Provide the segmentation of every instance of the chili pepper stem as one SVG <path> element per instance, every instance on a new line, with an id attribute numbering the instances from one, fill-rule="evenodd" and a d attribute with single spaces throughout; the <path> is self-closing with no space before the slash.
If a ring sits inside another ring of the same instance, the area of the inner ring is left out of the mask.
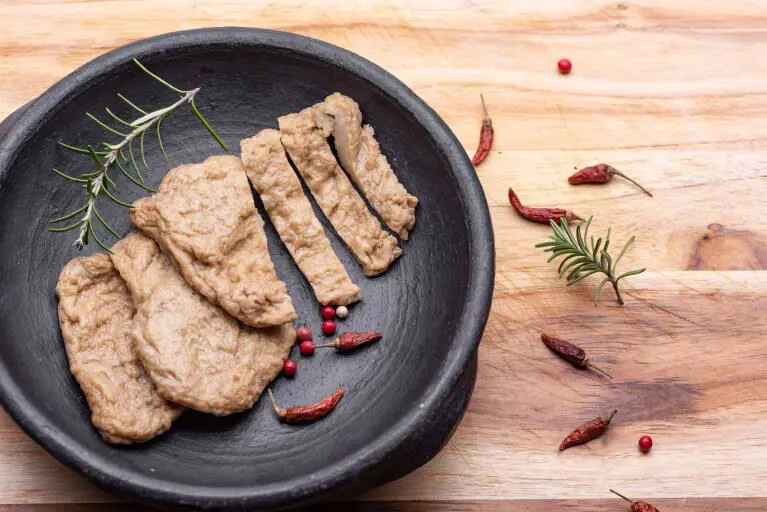
<path id="1" fill-rule="evenodd" d="M 613 378 L 610 374 L 598 367 L 591 364 L 592 363 L 587 363 L 588 368 L 592 369 L 606 376 L 611 379 L 613 379 Z"/>
<path id="2" fill-rule="evenodd" d="M 632 502 L 634 501 L 621 494 L 617 492 L 612 489 L 609 489 L 610 492 L 618 496 L 624 500 L 630 503 L 634 503 Z"/>
<path id="3" fill-rule="evenodd" d="M 482 123 L 486 125 L 492 125 L 492 122 L 487 109 L 483 94 L 481 92 L 480 94 L 483 111 L 483 118 Z"/>
<path id="4" fill-rule="evenodd" d="M 285 409 L 278 407 L 272 393 L 270 387 L 267 391 L 274 411 L 279 417 L 282 417 L 285 413 Z"/>
<path id="5" fill-rule="evenodd" d="M 654 197 L 652 193 L 636 181 L 620 171 L 615 169 L 610 170 L 612 173 L 621 177 L 627 180 L 639 188 L 650 197 Z"/>
<path id="6" fill-rule="evenodd" d="M 323 344 L 319 345 L 316 345 L 315 348 L 338 348 L 340 344 L 339 336 L 334 338 L 328 343 Z"/>
<path id="7" fill-rule="evenodd" d="M 609 425 L 614 417 L 617 413 L 618 411 L 617 409 L 613 409 L 609 415 L 604 419 L 605 427 Z"/>

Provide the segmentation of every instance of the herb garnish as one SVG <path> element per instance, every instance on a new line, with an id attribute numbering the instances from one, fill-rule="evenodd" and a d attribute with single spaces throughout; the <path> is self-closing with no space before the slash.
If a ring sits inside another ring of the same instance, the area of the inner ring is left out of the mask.
<path id="1" fill-rule="evenodd" d="M 62 233 L 79 229 L 79 234 L 73 245 L 79 250 L 88 244 L 90 237 L 101 248 L 111 253 L 110 249 L 99 237 L 96 230 L 97 221 L 111 235 L 117 239 L 122 238 L 106 221 L 97 209 L 96 200 L 102 193 L 110 200 L 123 207 L 132 208 L 132 205 L 117 198 L 114 193 L 117 187 L 108 173 L 113 164 L 135 185 L 149 192 L 157 191 L 145 183 L 135 156 L 133 144 L 137 137 L 141 162 L 148 171 L 144 146 L 144 137 L 151 128 L 155 130 L 161 152 L 167 163 L 168 159 L 161 137 L 161 123 L 181 106 L 189 104 L 197 117 L 210 134 L 224 150 L 228 150 L 227 146 L 200 112 L 195 103 L 195 98 L 200 89 L 183 90 L 176 87 L 152 72 L 137 60 L 133 58 L 134 63 L 144 72 L 167 88 L 181 96 L 173 103 L 168 106 L 149 112 L 136 105 L 119 92 L 117 96 L 140 114 L 134 121 L 127 121 L 113 113 L 109 108 L 105 109 L 107 114 L 120 125 L 118 129 L 102 121 L 91 113 L 85 115 L 110 134 L 121 137 L 120 142 L 110 143 L 106 142 L 80 147 L 59 142 L 59 146 L 68 151 L 89 156 L 96 165 L 96 170 L 73 176 L 53 168 L 56 174 L 83 187 L 86 194 L 86 202 L 82 207 L 52 220 L 51 224 L 63 223 L 83 214 L 76 222 L 60 228 L 56 227 L 48 228 L 52 232 Z M 132 167 L 135 175 L 127 171 L 123 163 Z"/>
<path id="2" fill-rule="evenodd" d="M 616 294 L 618 303 L 622 306 L 624 303 L 618 288 L 618 283 L 621 279 L 644 272 L 645 268 L 626 272 L 616 277 L 618 264 L 636 237 L 632 236 L 624 246 L 615 260 L 607 253 L 610 242 L 610 229 L 605 237 L 595 240 L 593 236 L 589 239 L 588 231 L 593 217 L 588 219 L 583 230 L 581 223 L 574 234 L 566 218 L 562 217 L 559 225 L 552 221 L 550 223 L 553 233 L 549 241 L 538 244 L 534 247 L 544 248 L 544 252 L 552 252 L 549 263 L 560 256 L 565 256 L 559 266 L 560 279 L 567 274 L 567 285 L 570 286 L 595 273 L 601 273 L 606 276 L 597 287 L 594 298 L 594 302 L 597 306 L 603 288 L 608 282 L 612 284 Z"/>

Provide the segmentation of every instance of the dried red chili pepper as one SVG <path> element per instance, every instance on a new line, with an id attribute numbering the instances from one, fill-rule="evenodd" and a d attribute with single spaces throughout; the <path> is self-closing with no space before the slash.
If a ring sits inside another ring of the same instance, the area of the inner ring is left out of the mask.
<path id="1" fill-rule="evenodd" d="M 483 162 L 489 153 L 492 147 L 494 136 L 494 130 L 491 119 L 488 113 L 483 95 L 480 93 L 483 110 L 483 117 L 478 148 L 477 149 L 472 159 L 472 164 L 477 166 Z"/>
<path id="2" fill-rule="evenodd" d="M 583 370 L 592 369 L 603 374 L 612 379 L 612 376 L 603 370 L 591 364 L 583 349 L 567 341 L 541 333 L 541 341 L 552 351 L 575 367 Z"/>
<path id="3" fill-rule="evenodd" d="M 661 512 L 657 508 L 646 502 L 642 501 L 633 501 L 625 496 L 611 489 L 608 490 L 614 494 L 615 494 L 627 502 L 631 503 L 631 512 Z"/>
<path id="4" fill-rule="evenodd" d="M 369 332 L 343 332 L 330 343 L 317 346 L 316 348 L 321 348 L 332 347 L 342 352 L 352 350 L 362 345 L 379 341 L 383 336 L 383 334 L 379 332 Z"/>
<path id="5" fill-rule="evenodd" d="M 344 391 L 341 387 L 335 393 L 311 405 L 283 408 L 278 407 L 274 399 L 271 389 L 267 390 L 270 398 L 274 412 L 278 417 L 281 422 L 293 424 L 310 423 L 323 418 L 335 408 L 337 404 L 344 395 Z"/>
<path id="6" fill-rule="evenodd" d="M 633 179 L 609 165 L 605 164 L 597 164 L 597 165 L 586 167 L 578 171 L 567 179 L 571 185 L 588 184 L 597 184 L 609 182 L 615 175 L 622 177 L 632 183 L 639 188 L 649 196 L 653 198 L 653 194 Z"/>
<path id="7" fill-rule="evenodd" d="M 559 447 L 559 451 L 563 451 L 571 447 L 587 443 L 603 435 L 606 431 L 610 423 L 617 412 L 616 408 L 604 419 L 600 417 L 585 423 L 578 427 L 563 440 Z"/>
<path id="8" fill-rule="evenodd" d="M 508 194 L 510 203 L 521 216 L 531 221 L 548 224 L 552 220 L 556 222 L 563 217 L 570 221 L 583 219 L 571 211 L 557 208 L 534 208 L 523 206 L 513 189 L 509 188 Z"/>

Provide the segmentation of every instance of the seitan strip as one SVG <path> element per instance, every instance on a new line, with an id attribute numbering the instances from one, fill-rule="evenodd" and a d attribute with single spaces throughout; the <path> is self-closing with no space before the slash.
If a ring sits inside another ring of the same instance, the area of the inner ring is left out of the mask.
<path id="1" fill-rule="evenodd" d="M 315 121 L 321 126 L 326 137 L 333 136 L 335 148 L 342 166 L 349 174 L 387 225 L 404 240 L 408 240 L 409 232 L 413 229 L 416 219 L 415 213 L 418 199 L 407 192 L 394 173 L 374 136 L 374 129 L 369 125 L 362 126 L 362 116 L 359 106 L 353 99 L 336 92 L 314 107 Z"/>
<path id="2" fill-rule="evenodd" d="M 278 375 L 295 339 L 295 331 L 290 323 L 264 329 L 254 329 L 241 324 L 193 290 L 154 241 L 138 232 L 133 232 L 114 245 L 112 259 L 130 291 L 137 309 L 132 332 L 136 348 L 151 379 L 161 394 L 167 399 L 196 410 L 217 415 L 227 415 L 250 408 L 268 383 Z"/>
<path id="3" fill-rule="evenodd" d="M 395 237 L 383 230 L 378 220 L 373 216 L 345 173 L 338 164 L 320 127 L 315 123 L 313 109 L 310 107 L 299 112 L 280 117 L 279 122 L 282 143 L 325 215 L 349 248 L 368 276 L 383 274 L 402 252 Z"/>
<path id="4" fill-rule="evenodd" d="M 59 299 L 59 320 L 71 371 L 82 388 L 91 411 L 91 421 L 107 442 L 118 444 L 127 444 L 147 441 L 167 431 L 183 409 L 163 399 L 147 375 L 135 349 L 131 333 L 134 323 L 134 308 L 129 292 L 107 255 L 95 254 L 91 256 L 73 258 L 62 270 L 55 290 Z"/>
<path id="5" fill-rule="evenodd" d="M 310 203 L 304 194 L 299 180 L 288 161 L 280 141 L 278 130 L 264 129 L 255 136 L 241 141 L 242 159 L 249 179 L 259 194 L 276 230 L 297 264 L 311 285 L 319 303 L 326 305 L 347 305 L 360 300 L 360 289 L 352 281 L 331 246 L 322 226 L 314 214 Z"/>
<path id="6" fill-rule="evenodd" d="M 156 194 L 136 201 L 130 215 L 135 225 L 156 241 L 177 264 L 183 276 L 196 291 L 247 325 L 258 327 L 280 325 L 297 318 L 286 286 L 277 276 L 269 254 L 262 219 L 256 209 L 241 160 L 233 156 L 214 156 L 199 164 L 182 165 L 168 172 Z"/>

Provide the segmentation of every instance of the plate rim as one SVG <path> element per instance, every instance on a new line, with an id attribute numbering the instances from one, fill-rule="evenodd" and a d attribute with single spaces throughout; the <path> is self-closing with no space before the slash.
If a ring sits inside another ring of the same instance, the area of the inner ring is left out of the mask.
<path id="1" fill-rule="evenodd" d="M 137 472 L 116 468 L 103 459 L 77 449 L 83 446 L 64 433 L 49 425 L 45 417 L 26 397 L 7 372 L 4 364 L 0 364 L 0 403 L 14 420 L 34 441 L 61 462 L 84 475 L 97 485 L 115 492 L 167 504 L 193 505 L 202 507 L 272 505 L 307 499 L 348 483 L 383 461 L 403 443 L 428 423 L 429 412 L 437 409 L 447 401 L 460 376 L 475 355 L 489 315 L 495 279 L 495 260 L 494 237 L 488 205 L 476 172 L 462 146 L 445 122 L 405 84 L 374 63 L 350 51 L 320 40 L 284 31 L 241 27 L 215 27 L 172 32 L 137 41 L 110 51 L 86 63 L 62 79 L 29 104 L 0 142 L 0 189 L 17 154 L 45 120 L 82 85 L 110 73 L 135 57 L 142 58 L 168 50 L 209 44 L 263 46 L 294 51 L 339 67 L 373 84 L 409 111 L 428 132 L 449 162 L 453 176 L 463 193 L 459 198 L 468 213 L 466 221 L 470 239 L 468 249 L 470 269 L 468 296 L 453 337 L 466 342 L 453 344 L 444 359 L 444 372 L 431 383 L 424 394 L 421 403 L 404 414 L 369 445 L 313 474 L 275 483 L 233 487 L 205 487 L 174 483 Z"/>

